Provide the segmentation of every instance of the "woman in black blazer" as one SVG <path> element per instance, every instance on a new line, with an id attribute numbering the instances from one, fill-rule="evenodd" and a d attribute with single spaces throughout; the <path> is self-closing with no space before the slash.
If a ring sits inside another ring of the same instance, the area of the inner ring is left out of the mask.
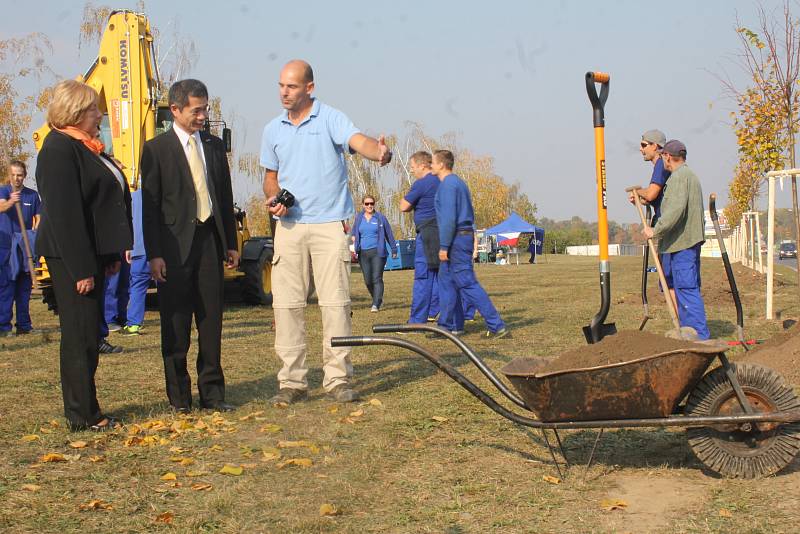
<path id="1" fill-rule="evenodd" d="M 94 377 L 98 362 L 99 321 L 103 311 L 104 276 L 118 271 L 124 251 L 132 248 L 132 233 L 129 188 L 122 172 L 108 155 L 103 153 L 104 145 L 97 139 L 102 116 L 97 103 L 97 93 L 88 85 L 67 79 L 56 86 L 47 114 L 48 123 L 52 130 L 45 139 L 37 159 L 36 178 L 38 190 L 42 200 L 42 215 L 36 245 L 36 253 L 46 258 L 58 303 L 61 332 L 60 359 L 61 380 L 65 414 L 71 429 L 102 431 L 112 428 L 116 422 L 112 417 L 103 414 L 97 401 Z"/>

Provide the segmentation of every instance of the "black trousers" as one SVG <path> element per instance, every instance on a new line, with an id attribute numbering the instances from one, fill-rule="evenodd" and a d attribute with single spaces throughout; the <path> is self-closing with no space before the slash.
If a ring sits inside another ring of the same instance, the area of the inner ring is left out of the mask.
<path id="1" fill-rule="evenodd" d="M 83 428 L 99 423 L 103 418 L 96 396 L 95 375 L 98 364 L 98 335 L 99 323 L 103 315 L 104 270 L 98 257 L 97 268 L 99 274 L 95 276 L 95 288 L 86 295 L 79 295 L 76 290 L 77 281 L 70 274 L 61 258 L 47 257 L 46 259 L 53 283 L 54 292 L 58 303 L 61 334 L 60 345 L 60 373 L 65 416 L 71 426 L 77 428 Z"/>
<path id="2" fill-rule="evenodd" d="M 383 302 L 384 290 L 383 273 L 387 259 L 386 257 L 380 257 L 376 248 L 370 248 L 372 249 L 360 250 L 358 259 L 366 286 L 372 298 L 372 305 L 380 308 Z"/>
<path id="3" fill-rule="evenodd" d="M 161 328 L 162 354 L 164 361 L 167 394 L 170 404 L 177 408 L 191 408 L 191 380 L 187 368 L 187 354 L 190 347 L 192 321 L 194 317 L 198 331 L 197 382 L 201 405 L 216 401 L 225 401 L 224 377 L 221 365 L 221 340 L 223 297 L 223 268 L 221 258 L 221 245 L 214 229 L 213 219 L 209 219 L 206 224 L 197 226 L 187 261 L 182 265 L 177 258 L 177 249 L 172 257 L 164 257 L 166 264 L 166 283 L 158 283 L 158 291 Z"/>

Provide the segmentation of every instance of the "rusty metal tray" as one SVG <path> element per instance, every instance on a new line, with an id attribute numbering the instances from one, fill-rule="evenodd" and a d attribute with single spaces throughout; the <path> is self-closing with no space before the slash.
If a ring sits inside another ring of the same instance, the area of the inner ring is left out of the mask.
<path id="1" fill-rule="evenodd" d="M 690 348 L 668 351 L 624 362 L 594 367 L 546 372 L 546 365 L 552 360 L 539 358 L 517 358 L 500 370 L 511 382 L 524 401 L 540 420 L 547 422 L 666 417 L 675 413 L 681 400 L 693 389 L 718 354 L 728 348 L 723 344 L 696 344 Z"/>

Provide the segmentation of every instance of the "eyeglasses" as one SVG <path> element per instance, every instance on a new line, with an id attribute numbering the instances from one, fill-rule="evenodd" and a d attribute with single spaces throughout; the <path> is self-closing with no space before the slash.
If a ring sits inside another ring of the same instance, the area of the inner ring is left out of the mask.
<path id="1" fill-rule="evenodd" d="M 653 144 L 654 143 L 646 142 L 641 142 L 640 144 L 641 148 L 645 148 Z"/>
<path id="2" fill-rule="evenodd" d="M 364 205 L 367 206 L 372 206 L 376 203 L 374 202 L 364 202 Z"/>

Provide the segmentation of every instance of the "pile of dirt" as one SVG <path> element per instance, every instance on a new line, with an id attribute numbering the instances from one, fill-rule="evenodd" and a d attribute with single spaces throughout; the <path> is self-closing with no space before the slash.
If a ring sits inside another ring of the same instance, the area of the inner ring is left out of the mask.
<path id="1" fill-rule="evenodd" d="M 647 332 L 635 330 L 625 330 L 613 335 L 604 337 L 599 343 L 583 346 L 560 355 L 548 365 L 542 372 L 552 372 L 561 370 L 600 366 L 634 360 L 655 354 L 695 346 L 692 342 L 671 339 L 663 336 Z"/>
<path id="2" fill-rule="evenodd" d="M 767 366 L 778 372 L 791 384 L 800 386 L 800 322 L 792 328 L 773 337 L 763 344 L 758 346 L 742 356 L 736 361 L 757 363 Z"/>

